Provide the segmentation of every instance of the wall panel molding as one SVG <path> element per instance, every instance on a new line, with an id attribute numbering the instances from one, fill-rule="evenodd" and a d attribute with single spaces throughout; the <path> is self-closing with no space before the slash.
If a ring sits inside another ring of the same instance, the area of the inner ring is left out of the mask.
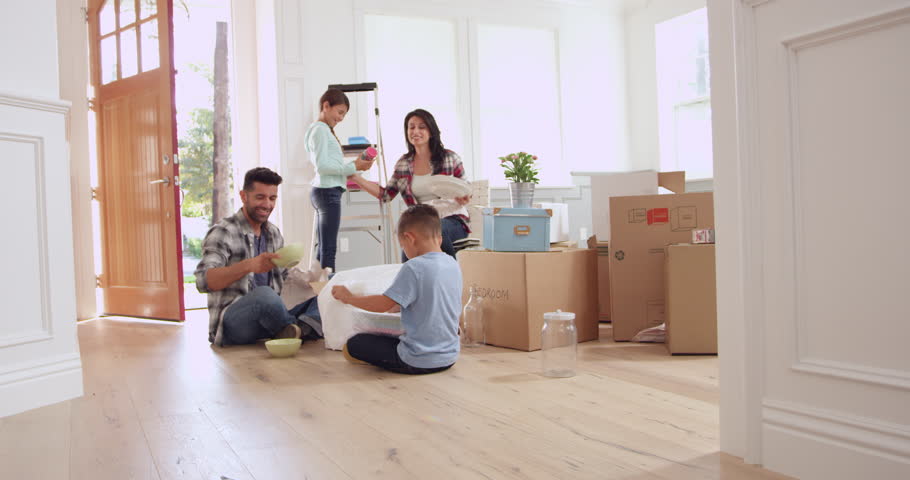
<path id="1" fill-rule="evenodd" d="M 48 253 L 46 194 L 45 187 L 47 180 L 45 173 L 45 140 L 43 136 L 30 135 L 0 131 L 0 142 L 21 143 L 30 145 L 34 151 L 33 164 L 33 171 L 36 195 L 33 201 L 35 217 L 38 229 L 37 238 L 39 282 L 40 314 L 40 326 L 39 330 L 33 330 L 0 336 L 0 348 L 46 340 L 53 338 L 53 323 L 50 316 L 51 308 L 50 275 L 48 263 Z"/>
<path id="2" fill-rule="evenodd" d="M 808 350 L 809 341 L 808 308 L 804 293 L 808 280 L 807 268 L 805 264 L 807 244 L 801 225 L 805 225 L 802 204 L 800 166 L 802 162 L 800 146 L 800 126 L 799 57 L 800 52 L 821 46 L 828 45 L 910 22 L 910 7 L 875 14 L 826 27 L 784 39 L 781 43 L 786 50 L 785 93 L 788 104 L 788 136 L 790 183 L 793 217 L 792 230 L 794 234 L 793 243 L 795 263 L 793 275 L 795 288 L 794 319 L 795 317 L 796 361 L 791 367 L 794 371 L 857 381 L 888 387 L 910 390 L 910 372 L 868 366 L 857 363 L 810 357 Z"/>
<path id="3" fill-rule="evenodd" d="M 856 381 L 888 387 L 910 390 L 910 372 L 890 369 L 871 367 L 860 364 L 845 362 L 840 362 L 823 359 L 801 358 L 790 367 L 795 371 Z"/>
<path id="4" fill-rule="evenodd" d="M 69 102 L 29 96 L 25 96 L 4 91 L 0 91 L 0 105 L 4 105 L 31 110 L 40 110 L 53 113 L 66 114 L 69 112 L 70 106 Z"/>
<path id="5" fill-rule="evenodd" d="M 886 422 L 828 410 L 818 409 L 794 403 L 766 399 L 763 403 L 763 417 L 764 425 L 788 432 L 806 435 L 820 441 L 835 442 L 852 449 L 868 451 L 903 462 L 910 462 L 910 429 L 905 425 Z"/>

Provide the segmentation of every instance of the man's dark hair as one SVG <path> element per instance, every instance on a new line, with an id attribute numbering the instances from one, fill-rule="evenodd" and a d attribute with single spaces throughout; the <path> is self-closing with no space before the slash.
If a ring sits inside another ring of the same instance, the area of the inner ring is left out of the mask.
<path id="1" fill-rule="evenodd" d="M 252 191 L 254 182 L 261 183 L 267 185 L 280 185 L 283 180 L 280 175 L 266 167 L 257 167 L 246 172 L 244 181 L 243 190 L 248 191 Z"/>
<path id="2" fill-rule="evenodd" d="M 397 233 L 401 235 L 406 232 L 410 232 L 417 233 L 426 237 L 441 236 L 441 222 L 437 211 L 433 206 L 424 204 L 417 204 L 409 207 L 401 215 L 398 224 Z"/>

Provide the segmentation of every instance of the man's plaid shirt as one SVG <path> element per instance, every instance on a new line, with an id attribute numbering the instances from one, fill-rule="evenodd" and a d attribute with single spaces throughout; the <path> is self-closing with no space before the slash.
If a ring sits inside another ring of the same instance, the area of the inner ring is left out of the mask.
<path id="1" fill-rule="evenodd" d="M 197 290 L 201 293 L 208 293 L 208 309 L 210 317 L 209 334 L 209 341 L 222 346 L 222 330 L 221 321 L 226 308 L 254 288 L 254 275 L 250 273 L 220 291 L 209 291 L 206 277 L 207 269 L 229 266 L 255 256 L 254 241 L 255 235 L 241 208 L 235 215 L 224 219 L 209 230 L 203 242 L 202 258 L 195 271 Z M 278 227 L 266 221 L 261 227 L 261 233 L 266 235 L 266 252 L 274 252 L 284 245 L 284 240 Z M 271 271 L 270 286 L 280 295 L 287 273 L 286 269 L 276 267 Z"/>
<path id="2" fill-rule="evenodd" d="M 387 186 L 381 189 L 381 198 L 383 202 L 390 202 L 399 192 L 408 207 L 418 203 L 411 190 L 414 166 L 414 156 L 405 153 L 396 163 L 393 175 L 389 180 Z M 461 159 L 454 151 L 446 150 L 441 167 L 437 171 L 434 165 L 432 175 L 448 175 L 463 179 L 465 172 Z M 461 220 L 466 232 L 470 233 L 468 226 L 469 219 L 466 208 L 462 207 L 454 214 Z"/>

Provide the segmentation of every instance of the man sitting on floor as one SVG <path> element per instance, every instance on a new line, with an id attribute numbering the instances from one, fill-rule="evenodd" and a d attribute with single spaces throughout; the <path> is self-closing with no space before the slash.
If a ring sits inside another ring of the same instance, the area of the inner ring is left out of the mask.
<path id="1" fill-rule="evenodd" d="M 246 172 L 243 189 L 240 193 L 242 208 L 234 215 L 224 219 L 210 229 L 203 242 L 202 258 L 195 271 L 197 290 L 202 293 L 208 293 L 209 327 L 209 341 L 218 346 L 249 344 L 263 338 L 292 338 L 321 337 L 321 325 L 316 298 L 309 299 L 288 311 L 279 295 L 288 274 L 287 269 L 277 267 L 271 260 L 279 256 L 274 252 L 284 245 L 284 240 L 277 226 L 268 222 L 268 218 L 275 206 L 282 177 L 268 168 L 259 167 Z"/>

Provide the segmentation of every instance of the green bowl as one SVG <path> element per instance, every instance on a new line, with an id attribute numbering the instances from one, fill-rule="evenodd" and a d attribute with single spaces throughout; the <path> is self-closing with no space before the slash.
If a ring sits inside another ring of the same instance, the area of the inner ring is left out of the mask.
<path id="1" fill-rule="evenodd" d="M 287 338 L 283 339 L 274 339 L 265 342 L 265 345 L 270 354 L 275 357 L 289 357 L 295 355 L 300 348 L 301 344 L 301 339 L 297 338 Z"/>
<path id="2" fill-rule="evenodd" d="M 277 267 L 284 268 L 291 268 L 299 263 L 305 253 L 305 248 L 302 244 L 297 243 L 286 245 L 274 252 L 280 256 L 271 260 Z"/>

